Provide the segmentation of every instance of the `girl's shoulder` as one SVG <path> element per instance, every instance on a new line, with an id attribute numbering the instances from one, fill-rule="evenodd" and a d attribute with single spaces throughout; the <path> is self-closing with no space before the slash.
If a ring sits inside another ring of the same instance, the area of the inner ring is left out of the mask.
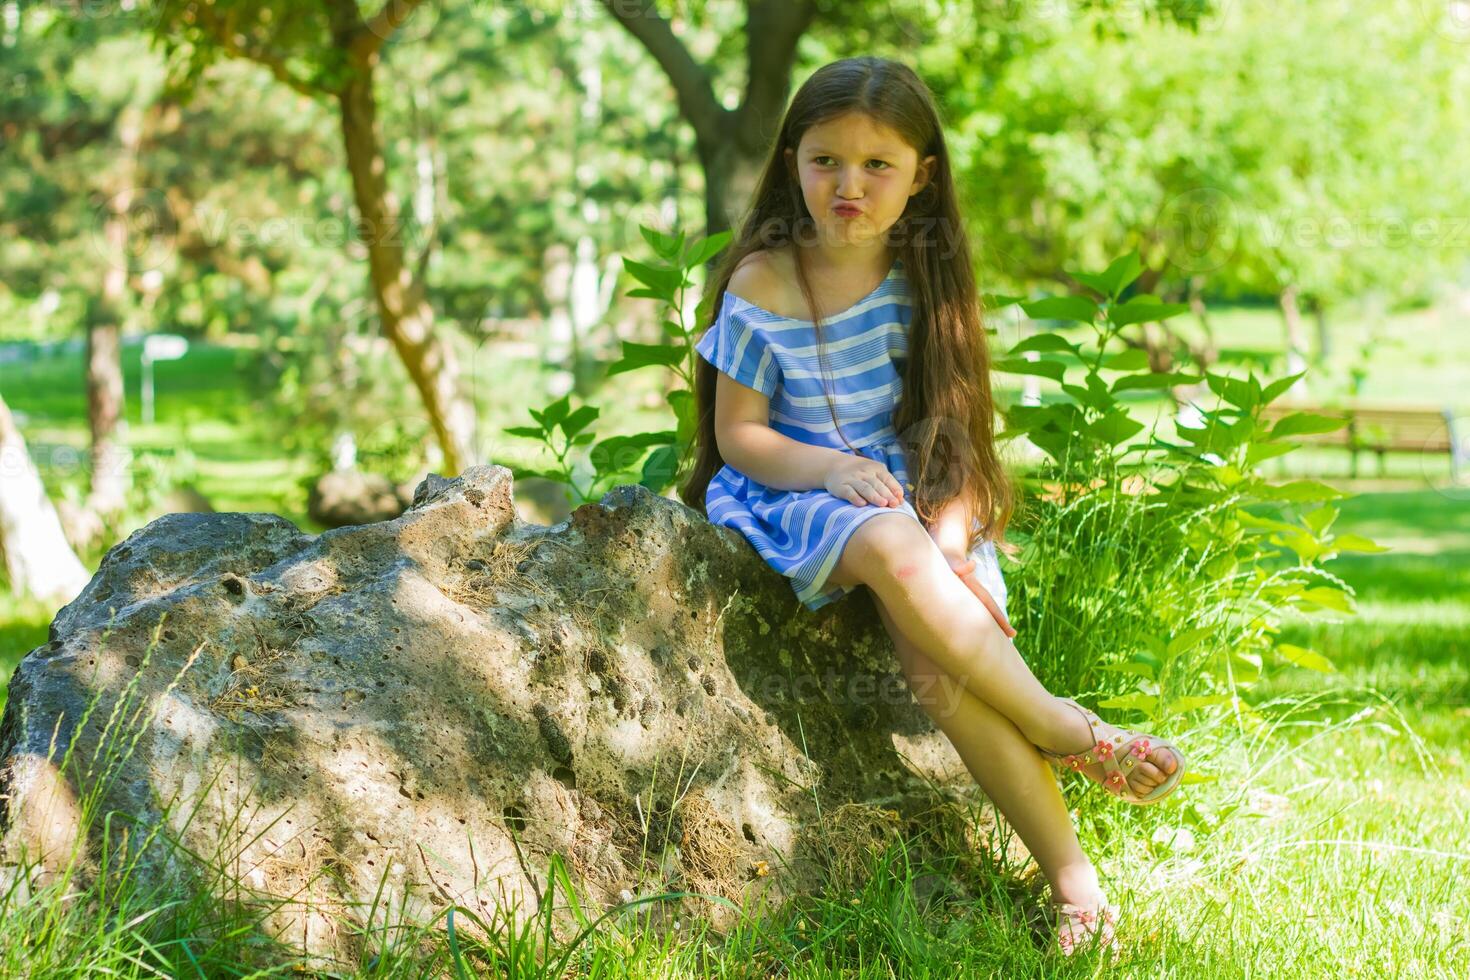
<path id="1" fill-rule="evenodd" d="M 802 304 L 792 300 L 793 289 L 800 295 L 791 278 L 792 269 L 791 260 L 785 249 L 770 248 L 754 251 L 740 260 L 732 274 L 725 290 L 764 310 L 771 311 L 799 308 Z"/>

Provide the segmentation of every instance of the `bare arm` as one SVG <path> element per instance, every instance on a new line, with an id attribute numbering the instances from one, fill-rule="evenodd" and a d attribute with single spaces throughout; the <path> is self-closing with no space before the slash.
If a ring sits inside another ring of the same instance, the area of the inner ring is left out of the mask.
<path id="1" fill-rule="evenodd" d="M 824 487 L 827 472 L 843 454 L 838 450 L 803 443 L 777 432 L 769 426 L 769 398 L 760 392 L 743 385 L 720 372 L 717 376 L 715 415 L 716 441 L 720 454 L 731 467 L 758 482 L 773 489 L 802 491 Z"/>

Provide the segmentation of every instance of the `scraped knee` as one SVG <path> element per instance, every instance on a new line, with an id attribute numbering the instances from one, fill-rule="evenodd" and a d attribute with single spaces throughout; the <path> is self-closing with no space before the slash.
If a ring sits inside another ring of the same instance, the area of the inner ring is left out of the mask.
<path id="1" fill-rule="evenodd" d="M 933 542 L 921 524 L 911 516 L 902 513 L 881 514 L 866 520 L 850 537 L 828 582 L 835 585 L 869 584 L 882 579 L 906 581 L 920 573 L 926 560 L 926 549 L 933 547 Z"/>

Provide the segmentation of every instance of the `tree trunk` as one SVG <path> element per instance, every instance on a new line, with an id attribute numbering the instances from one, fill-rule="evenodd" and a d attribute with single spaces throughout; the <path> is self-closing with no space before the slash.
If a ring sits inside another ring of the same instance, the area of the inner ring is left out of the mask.
<path id="1" fill-rule="evenodd" d="M 819 6 L 816 0 L 780 0 L 746 4 L 746 87 L 738 110 L 727 109 L 717 99 L 709 83 L 714 71 L 696 62 L 653 0 L 600 0 L 612 17 L 641 43 L 662 68 L 674 89 L 682 117 L 692 126 L 705 179 L 706 235 L 712 235 L 736 226 L 750 200 L 764 158 L 788 98 L 797 44 L 812 22 Z"/>
<path id="2" fill-rule="evenodd" d="M 360 231 L 368 253 L 371 282 L 384 333 L 392 343 L 419 392 L 443 457 L 442 468 L 449 474 L 457 474 L 475 459 L 473 404 L 460 393 L 458 362 L 449 344 L 435 335 L 432 312 L 419 280 L 412 275 L 405 261 L 398 202 L 387 187 L 385 162 L 377 129 L 373 60 L 355 64 L 356 71 L 337 94 L 347 163 L 352 179 Z"/>
<path id="3" fill-rule="evenodd" d="M 1280 295 L 1280 305 L 1282 310 L 1287 362 L 1287 375 L 1299 374 L 1307 369 L 1306 352 L 1307 348 L 1298 303 L 1298 287 L 1294 283 L 1283 288 Z M 1293 398 L 1306 398 L 1309 393 L 1304 376 L 1295 383 L 1289 391 Z"/>
<path id="4" fill-rule="evenodd" d="M 128 214 L 136 191 L 137 155 L 141 139 L 141 113 L 133 106 L 124 107 L 117 122 L 117 136 L 121 151 L 115 174 L 116 183 L 110 187 L 102 234 L 105 251 L 100 297 L 88 319 L 86 380 L 91 448 L 90 498 L 87 505 L 99 515 L 120 513 L 126 503 L 127 471 L 117 432 L 124 396 L 120 357 L 121 324 L 125 317 L 129 272 Z"/>
<path id="5" fill-rule="evenodd" d="M 1315 322 L 1317 340 L 1316 363 L 1324 366 L 1332 353 L 1331 337 L 1325 313 L 1325 306 L 1320 299 L 1313 297 L 1310 301 L 1309 306 Z"/>
<path id="6" fill-rule="evenodd" d="M 78 595 L 91 578 L 66 539 L 58 516 L 46 493 L 40 477 L 28 454 L 25 443 L 5 402 L 0 398 L 0 548 L 12 591 L 19 595 L 30 594 L 52 602 L 69 602 Z"/>

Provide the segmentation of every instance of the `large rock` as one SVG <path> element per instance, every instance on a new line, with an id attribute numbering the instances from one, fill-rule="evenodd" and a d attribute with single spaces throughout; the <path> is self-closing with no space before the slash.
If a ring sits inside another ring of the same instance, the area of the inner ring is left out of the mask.
<path id="1" fill-rule="evenodd" d="M 236 868 L 247 891 L 297 896 L 271 922 L 322 957 L 356 956 L 350 925 L 383 881 L 385 905 L 430 913 L 451 899 L 473 908 L 535 913 L 553 852 L 566 859 L 584 900 L 614 905 L 621 895 L 685 889 L 744 904 L 818 888 L 896 830 L 943 826 L 942 848 L 965 850 L 963 807 L 936 796 L 937 784 L 972 785 L 954 751 L 913 700 L 865 590 L 812 614 L 737 534 L 639 486 L 621 487 L 550 528 L 517 519 L 508 469 L 477 466 L 453 481 L 430 475 L 398 519 L 310 535 L 268 514 L 174 514 L 155 520 L 109 551 L 87 589 L 54 618 L 48 643 L 27 655 L 14 673 L 0 734 L 3 854 L 14 863 L 22 854 L 55 868 L 73 839 L 88 792 L 199 853 Z M 176 849 L 160 842 L 149 872 L 177 888 L 200 887 Z M 141 713 L 136 739 L 104 724 L 122 696 Z M 733 921 L 727 903 L 687 900 L 680 913 L 709 915 L 719 929 Z M 99 777 L 110 748 L 119 759 L 110 780 Z M 57 767 L 69 746 L 78 765 Z"/>

